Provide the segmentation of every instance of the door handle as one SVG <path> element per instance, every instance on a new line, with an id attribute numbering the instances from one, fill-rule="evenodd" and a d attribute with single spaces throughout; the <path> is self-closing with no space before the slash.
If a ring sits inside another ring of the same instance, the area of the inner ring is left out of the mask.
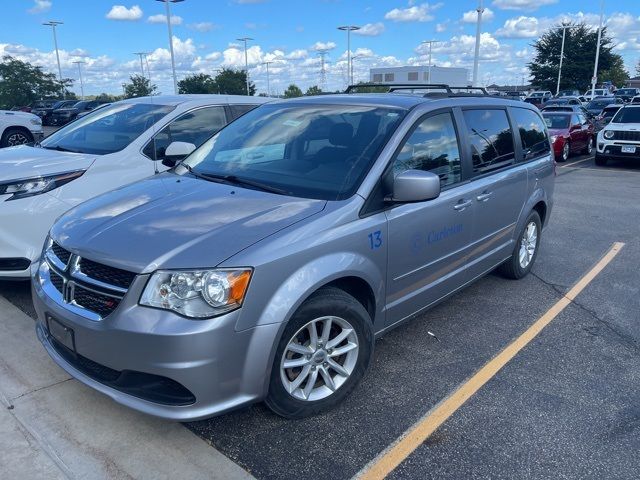
<path id="1" fill-rule="evenodd" d="M 546 170 L 546 167 L 542 167 L 540 168 L 534 169 L 533 173 L 536 175 L 538 175 L 542 173 Z"/>
<path id="2" fill-rule="evenodd" d="M 465 200 L 467 201 L 462 201 L 453 206 L 456 211 L 461 211 L 472 205 L 472 201 L 470 200 Z"/>
<path id="3" fill-rule="evenodd" d="M 486 192 L 486 191 L 476 197 L 477 201 L 481 202 L 485 202 L 486 201 L 492 196 L 492 192 Z"/>

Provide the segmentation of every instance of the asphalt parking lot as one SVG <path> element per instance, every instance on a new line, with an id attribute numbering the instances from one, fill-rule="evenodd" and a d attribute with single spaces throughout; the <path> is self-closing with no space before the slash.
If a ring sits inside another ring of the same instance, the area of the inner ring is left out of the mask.
<path id="1" fill-rule="evenodd" d="M 379 455 L 552 307 L 617 241 L 625 244 L 618 254 L 552 322 L 407 457 L 402 459 L 389 478 L 599 478 L 636 479 L 640 470 L 640 261 L 640 165 L 612 163 L 606 168 L 595 167 L 592 158 L 576 157 L 558 167 L 554 208 L 533 273 L 521 281 L 508 281 L 493 273 L 416 319 L 378 340 L 372 368 L 362 384 L 341 407 L 323 416 L 297 421 L 282 420 L 261 404 L 208 420 L 185 425 L 259 479 L 282 478 L 352 478 Z M 28 285 L 16 283 L 0 283 L 0 294 L 32 316 Z"/>

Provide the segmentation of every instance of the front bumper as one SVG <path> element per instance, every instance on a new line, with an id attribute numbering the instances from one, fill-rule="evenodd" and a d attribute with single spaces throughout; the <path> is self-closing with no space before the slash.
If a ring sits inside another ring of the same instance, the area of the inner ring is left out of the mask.
<path id="1" fill-rule="evenodd" d="M 36 327 L 38 338 L 54 361 L 76 379 L 107 395 L 117 402 L 147 414 L 178 421 L 196 420 L 222 413 L 263 398 L 267 390 L 272 350 L 278 337 L 279 324 L 271 324 L 237 332 L 235 329 L 241 310 L 208 320 L 191 320 L 167 311 L 139 306 L 137 302 L 148 278 L 145 274 L 137 277 L 119 306 L 110 315 L 99 321 L 90 320 L 73 312 L 45 292 L 51 285 L 39 278 L 40 274 L 34 269 L 32 285 L 34 303 L 38 316 Z M 62 351 L 49 332 L 47 320 L 50 316 L 74 332 L 75 353 L 82 361 L 86 360 L 117 373 L 132 372 L 169 379 L 193 394 L 194 400 L 189 404 L 167 404 L 149 400 L 149 396 L 139 390 L 123 389 L 115 382 L 107 382 L 81 368 L 67 352 Z"/>
<path id="2" fill-rule="evenodd" d="M 47 234 L 56 219 L 71 207 L 48 193 L 16 200 L 6 201 L 8 195 L 0 196 L 0 265 L 4 263 L 2 259 L 27 259 L 31 262 L 36 261 L 39 257 Z M 0 268 L 0 279 L 29 279 L 30 272 L 28 267 L 22 270 Z"/>
<path id="3" fill-rule="evenodd" d="M 640 161 L 640 143 L 633 144 L 633 143 L 608 142 L 604 142 L 600 137 L 597 143 L 596 155 L 601 158 L 613 160 L 629 160 Z M 635 153 L 622 153 L 622 146 L 635 147 Z"/>

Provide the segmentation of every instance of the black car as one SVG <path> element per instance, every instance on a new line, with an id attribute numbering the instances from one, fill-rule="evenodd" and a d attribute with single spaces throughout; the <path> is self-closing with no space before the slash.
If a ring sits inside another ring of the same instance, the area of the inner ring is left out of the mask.
<path id="1" fill-rule="evenodd" d="M 596 134 L 601 130 L 608 124 L 623 105 L 619 104 L 610 104 L 603 109 L 600 115 L 597 116 L 594 121 L 595 131 Z"/>
<path id="2" fill-rule="evenodd" d="M 43 125 L 49 125 L 51 121 L 51 115 L 53 111 L 58 109 L 70 107 L 77 103 L 77 100 L 54 100 L 47 102 L 42 102 L 42 104 L 32 109 L 31 113 L 38 115 L 42 120 Z"/>
<path id="3" fill-rule="evenodd" d="M 544 107 L 557 106 L 577 105 L 580 106 L 581 104 L 580 100 L 574 96 L 569 96 L 567 97 L 559 97 L 548 100 L 544 105 Z"/>
<path id="4" fill-rule="evenodd" d="M 622 88 L 615 91 L 614 94 L 615 98 L 620 98 L 626 103 L 630 102 L 634 97 L 640 95 L 640 88 Z"/>
<path id="5" fill-rule="evenodd" d="M 592 100 L 585 106 L 586 110 L 592 115 L 595 116 L 600 115 L 603 109 L 609 105 L 614 104 L 618 104 L 622 105 L 624 103 L 622 99 L 611 96 L 612 97 L 599 97 Z"/>
<path id="6" fill-rule="evenodd" d="M 94 100 L 92 101 L 80 101 L 69 107 L 60 108 L 55 110 L 51 113 L 51 125 L 63 125 L 77 118 L 78 114 L 90 111 L 100 105 L 100 102 Z"/>

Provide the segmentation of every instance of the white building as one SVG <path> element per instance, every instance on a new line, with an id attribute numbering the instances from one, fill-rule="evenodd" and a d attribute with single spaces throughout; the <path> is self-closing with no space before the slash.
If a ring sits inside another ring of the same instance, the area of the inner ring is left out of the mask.
<path id="1" fill-rule="evenodd" d="M 431 66 L 431 79 L 429 79 L 429 66 L 403 66 L 401 67 L 377 68 L 370 69 L 370 81 L 374 83 L 386 84 L 395 83 L 422 83 L 445 84 L 452 86 L 469 86 L 471 83 L 469 77 L 469 70 L 465 68 L 456 68 Z"/>

